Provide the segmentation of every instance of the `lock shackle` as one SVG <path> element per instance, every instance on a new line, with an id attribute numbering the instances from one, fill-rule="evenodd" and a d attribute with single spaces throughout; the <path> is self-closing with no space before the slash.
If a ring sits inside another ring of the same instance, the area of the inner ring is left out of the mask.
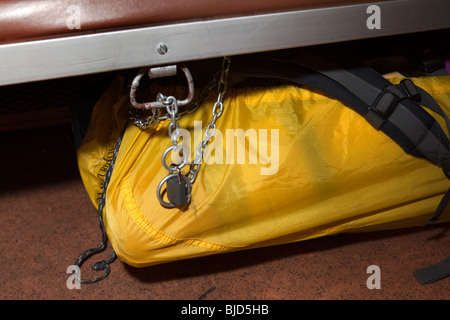
<path id="1" fill-rule="evenodd" d="M 166 177 L 162 179 L 157 188 L 157 197 L 162 206 L 163 206 L 167 208 L 173 208 L 178 206 L 174 204 L 169 202 L 164 201 L 162 194 L 162 188 L 165 183 L 170 179 L 176 177 L 179 179 L 180 175 L 177 173 L 173 173 L 166 176 Z M 186 199 L 186 204 L 190 203 L 191 197 L 191 189 L 192 187 L 189 180 L 185 175 L 181 174 L 182 179 L 183 179 L 186 184 L 187 188 L 186 193 L 187 194 Z"/>

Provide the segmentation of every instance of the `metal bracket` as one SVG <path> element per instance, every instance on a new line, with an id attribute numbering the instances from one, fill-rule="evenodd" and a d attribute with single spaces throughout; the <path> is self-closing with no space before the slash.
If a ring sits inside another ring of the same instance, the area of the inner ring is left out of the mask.
<path id="1" fill-rule="evenodd" d="M 142 78 L 146 74 L 148 74 L 149 78 L 152 79 L 171 76 L 175 76 L 177 73 L 177 69 L 181 69 L 183 71 L 187 81 L 188 87 L 188 96 L 183 100 L 177 100 L 177 106 L 184 106 L 188 104 L 192 101 L 194 94 L 194 84 L 192 76 L 188 68 L 184 66 L 177 67 L 176 65 L 171 65 L 173 66 L 168 66 L 151 68 L 147 67 L 141 69 L 133 80 L 131 85 L 130 92 L 130 102 L 133 107 L 137 109 L 147 110 L 151 109 L 160 108 L 166 108 L 167 106 L 163 101 L 145 102 L 141 103 L 136 101 L 136 92 Z"/>

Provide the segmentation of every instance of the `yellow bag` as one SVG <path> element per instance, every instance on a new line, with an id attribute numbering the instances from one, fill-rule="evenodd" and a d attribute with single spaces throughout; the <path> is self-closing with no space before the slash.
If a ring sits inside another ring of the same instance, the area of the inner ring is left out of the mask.
<path id="1" fill-rule="evenodd" d="M 102 192 L 104 175 L 112 157 L 117 140 L 126 124 L 126 128 L 107 190 L 103 218 L 108 237 L 119 259 L 133 267 L 142 267 L 176 260 L 305 240 L 345 232 L 359 232 L 422 225 L 431 215 L 449 186 L 440 168 L 424 160 L 408 155 L 386 135 L 370 126 L 361 116 L 338 101 L 300 87 L 289 85 L 242 88 L 229 88 L 225 97 L 223 114 L 216 122 L 215 141 L 223 141 L 221 147 L 209 147 L 191 192 L 191 201 L 188 207 L 169 209 L 161 206 L 156 197 L 158 184 L 169 173 L 161 164 L 161 155 L 173 143 L 167 133 L 169 121 L 162 121 L 143 130 L 127 122 L 129 105 L 128 88 L 122 77 L 117 77 L 95 106 L 89 129 L 78 152 L 78 159 L 81 175 L 90 198 L 96 207 Z M 204 138 L 194 134 L 201 124 L 203 131 L 212 118 L 211 112 L 217 96 L 211 95 L 196 112 L 185 115 L 178 120 L 179 127 L 189 129 L 191 150 L 191 161 L 195 153 L 195 146 Z M 414 83 L 431 94 L 446 112 L 450 112 L 450 76 L 413 78 Z M 185 87 L 165 87 L 155 83 L 151 88 L 152 92 L 161 92 L 169 96 L 182 97 L 185 93 Z M 242 145 L 245 145 L 245 157 L 240 154 Z M 447 213 L 440 221 L 450 221 Z M 393 78 L 392 83 L 399 83 L 401 78 Z"/>

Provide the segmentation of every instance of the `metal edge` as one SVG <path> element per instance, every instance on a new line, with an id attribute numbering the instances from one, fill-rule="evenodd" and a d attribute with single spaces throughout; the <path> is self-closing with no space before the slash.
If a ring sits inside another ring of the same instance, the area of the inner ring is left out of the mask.
<path id="1" fill-rule="evenodd" d="M 81 75 L 153 65 L 158 65 L 233 55 L 360 39 L 449 28 L 450 0 L 393 0 L 372 3 L 285 12 L 211 20 L 181 23 L 52 39 L 0 45 L 0 85 L 4 85 Z M 367 9 L 371 4 L 380 7 L 380 29 L 369 29 L 366 24 L 371 14 Z"/>

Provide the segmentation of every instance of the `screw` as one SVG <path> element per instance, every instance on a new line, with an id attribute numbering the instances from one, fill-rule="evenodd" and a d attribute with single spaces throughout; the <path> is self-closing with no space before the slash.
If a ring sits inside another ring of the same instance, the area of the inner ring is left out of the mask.
<path id="1" fill-rule="evenodd" d="M 166 44 L 162 43 L 158 44 L 157 48 L 157 52 L 162 55 L 166 54 L 168 52 L 168 48 Z"/>

